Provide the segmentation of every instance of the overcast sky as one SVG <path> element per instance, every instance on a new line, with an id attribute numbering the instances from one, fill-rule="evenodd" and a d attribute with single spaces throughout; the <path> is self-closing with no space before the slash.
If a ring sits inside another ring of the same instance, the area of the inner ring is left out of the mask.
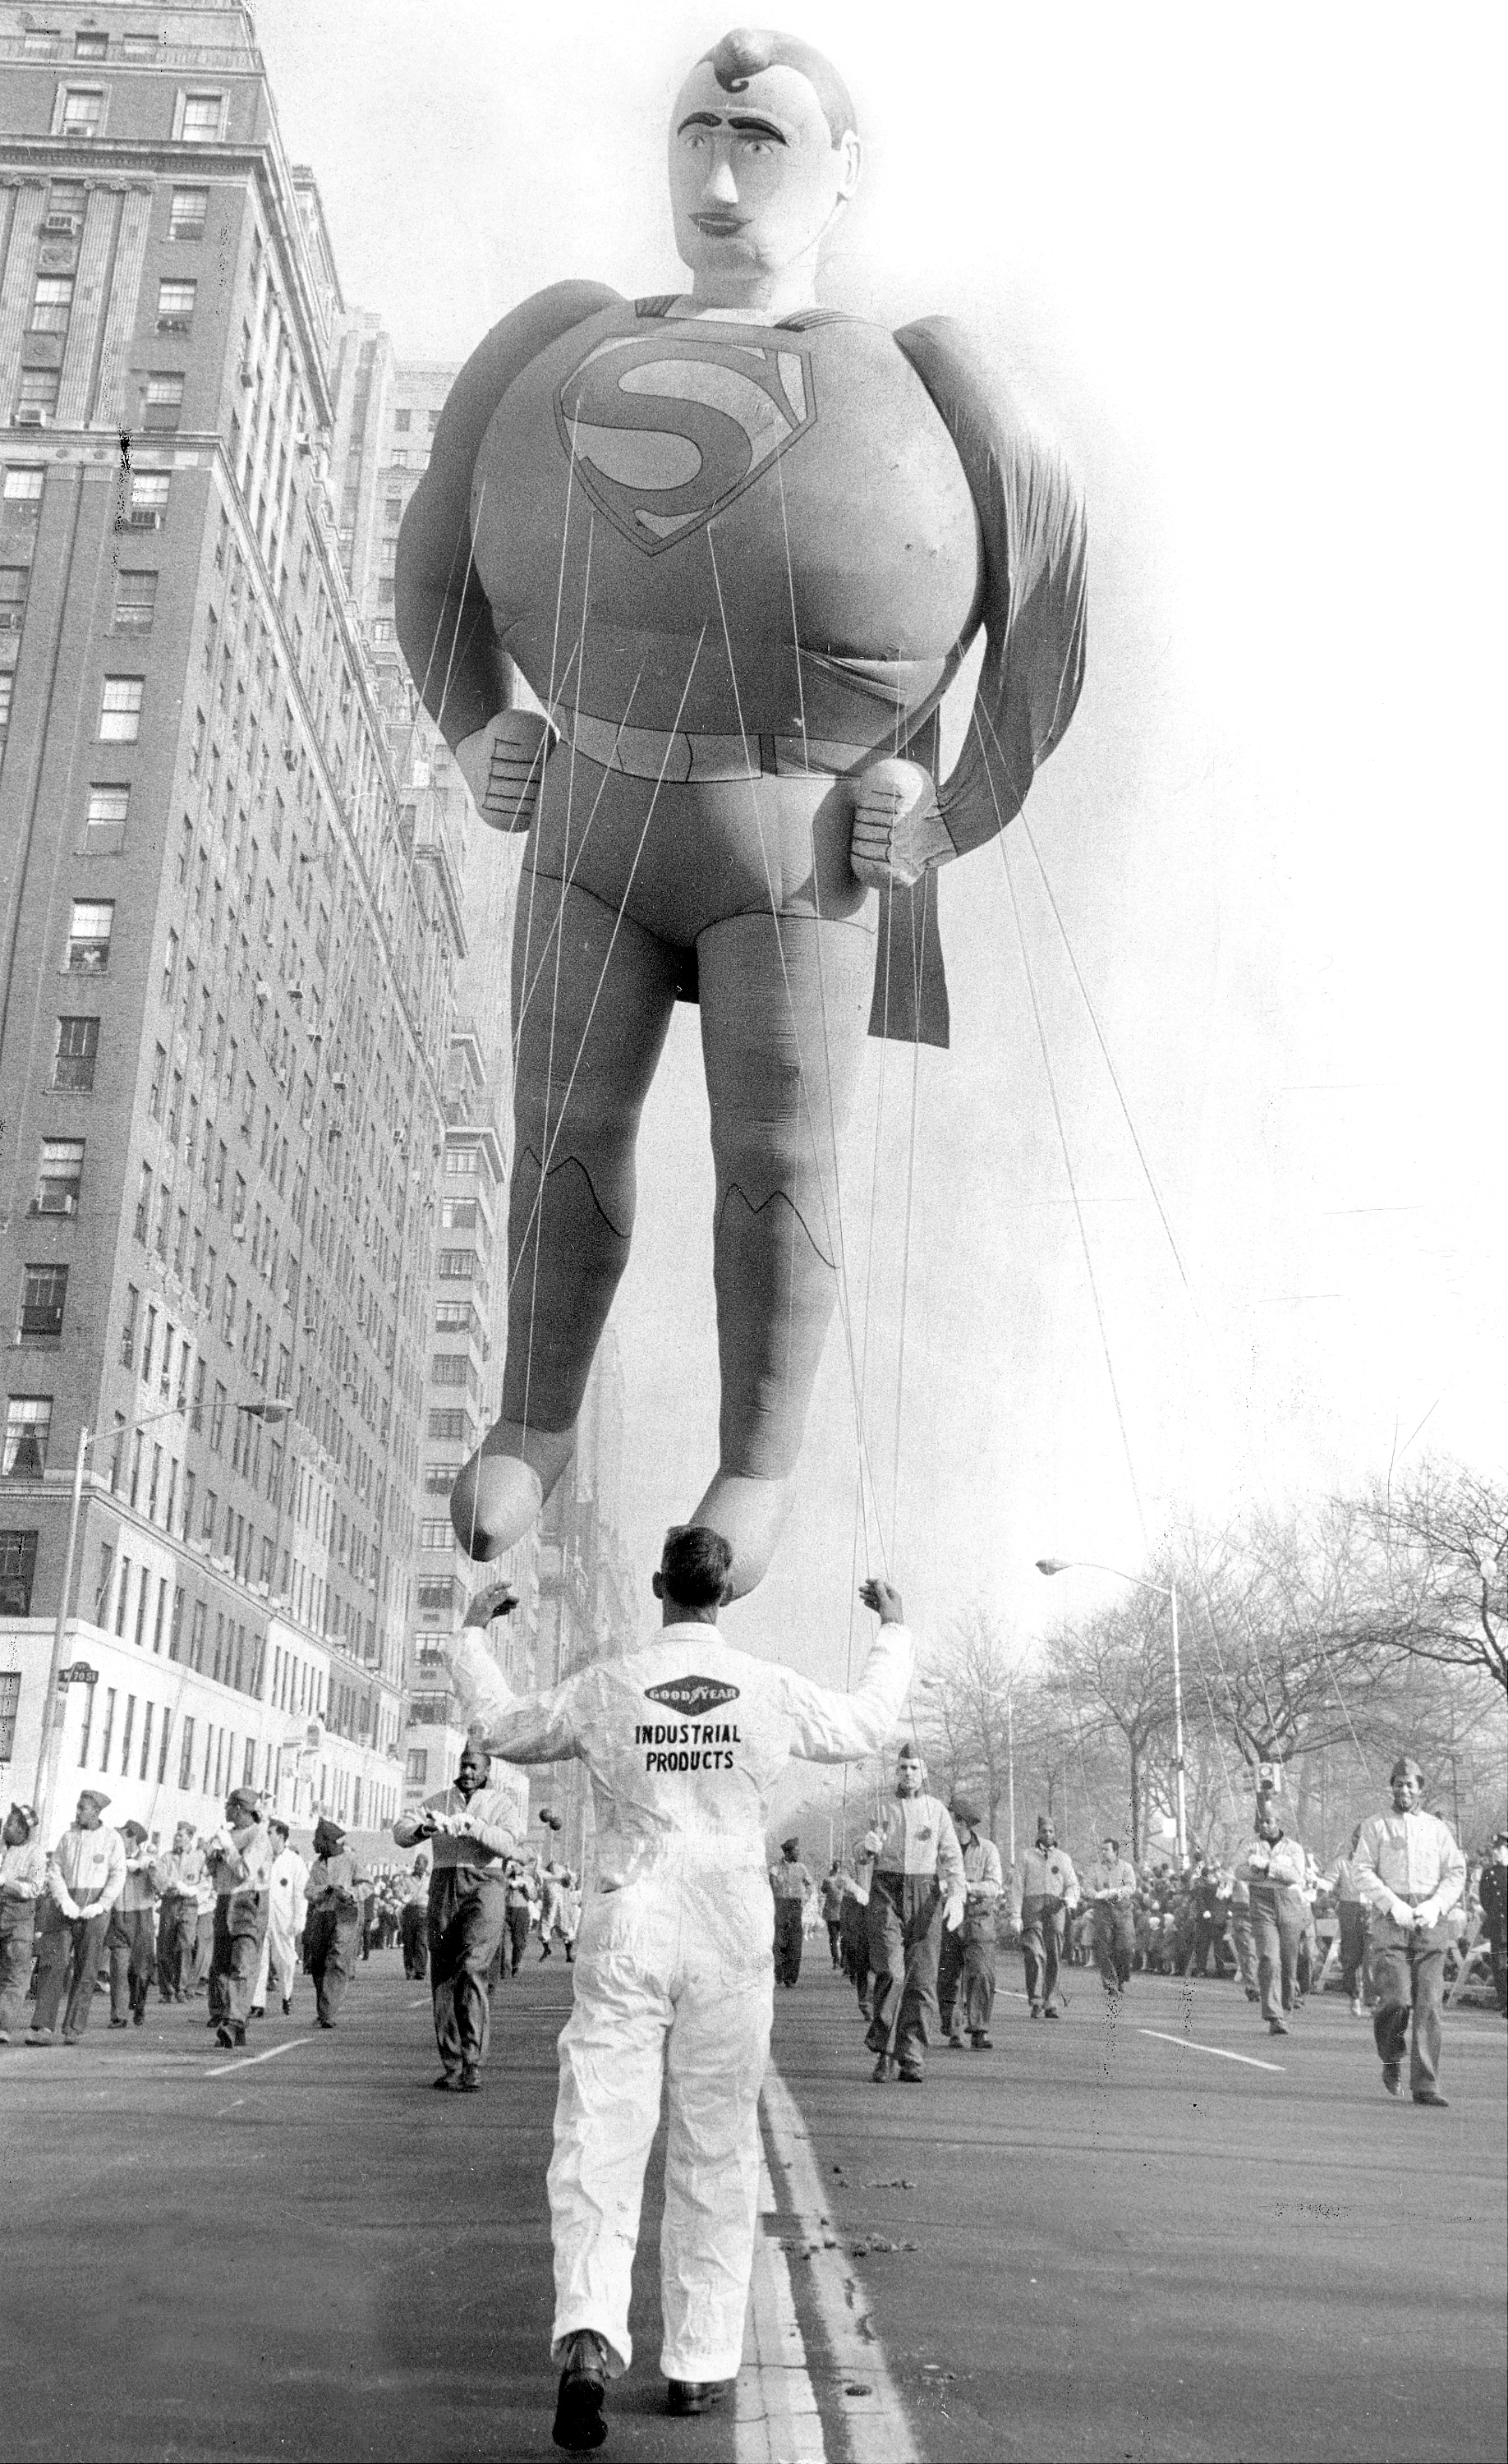
<path id="1" fill-rule="evenodd" d="M 911 1057 L 888 1046 L 879 1143 L 880 1047 L 842 1162 L 852 1321 L 886 1544 L 916 1619 L 931 1626 L 976 1594 L 1027 1634 L 1108 1590 L 1030 1571 L 1046 1551 L 1133 1565 L 1172 1516 L 1343 1484 L 1430 1446 L 1502 1466 L 1508 1366 L 1503 1107 L 1503 518 L 1501 9 L 892 9 L 842 4 L 791 7 L 783 22 L 832 53 L 855 94 L 867 152 L 863 187 L 829 264 L 825 297 L 892 326 L 930 309 L 968 319 L 1048 413 L 1079 468 L 1090 508 L 1092 597 L 1088 684 L 1074 726 L 1009 835 L 944 877 L 953 1049 L 920 1056 L 913 1150 Z M 290 153 L 317 168 L 349 302 L 382 310 L 404 356 L 462 359 L 498 315 L 548 280 L 593 275 L 632 294 L 675 289 L 663 141 L 679 77 L 729 21 L 716 10 L 579 0 L 568 11 L 468 0 L 262 0 L 256 12 Z M 643 1130 L 638 1244 L 616 1311 L 629 1389 L 630 1533 L 641 1562 L 697 1496 L 715 1457 L 710 1161 L 693 1017 L 682 1010 Z M 842 1672 L 856 1507 L 855 1389 L 836 1330 L 809 1433 L 802 1498 L 770 1580 L 731 1620 L 735 1637 Z M 1125 1098 L 1123 1109 L 1067 953 L 1071 944 Z M 1066 1159 L 1046 1087 L 1044 1041 L 1066 1129 Z M 914 1212 L 900 1343 L 907 1183 Z"/>

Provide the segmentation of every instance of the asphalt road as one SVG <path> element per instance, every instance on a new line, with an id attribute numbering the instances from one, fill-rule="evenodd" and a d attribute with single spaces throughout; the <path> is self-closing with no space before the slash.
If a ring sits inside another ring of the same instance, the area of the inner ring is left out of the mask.
<path id="1" fill-rule="evenodd" d="M 614 2391 L 609 2457 L 703 2464 L 899 2453 L 904 2434 L 844 2421 L 851 2361 L 833 2343 L 833 2284 L 857 2340 L 884 2365 L 925 2464 L 989 2458 L 1500 2458 L 1504 2451 L 1508 2031 L 1487 2012 L 1449 2015 L 1442 2115 L 1383 2098 L 1368 2033 L 1334 1996 L 1274 2044 L 1232 1987 L 1137 1982 L 1112 2027 L 1093 1979 L 1080 1976 L 1060 2025 L 1029 2024 L 1007 1962 L 993 2053 L 935 2053 L 925 2088 L 872 2087 L 853 2004 L 820 1954 L 776 2008 L 776 2058 L 811 2142 L 799 2163 L 777 2091 L 765 2109 L 773 2202 L 760 2256 L 764 2309 L 787 2282 L 817 2405 L 792 2437 L 756 2429 L 757 2404 L 680 2424 L 661 2412 L 654 2271 L 641 2259 L 634 2371 Z M 426 2000 L 387 1953 L 357 1977 L 338 2033 L 314 2032 L 308 1999 L 256 2026 L 250 2061 L 211 2051 L 201 2010 L 153 2009 L 142 2032 L 94 2027 L 78 2050 L 1 2050 L 0 2458 L 532 2458 L 551 2455 L 550 2251 L 544 2192 L 557 2033 L 571 1975 L 558 1956 L 499 1991 L 487 2089 L 475 2099 L 435 2096 Z M 659 2203 L 650 2193 L 642 2247 L 653 2254 Z M 1199 2044 L 1281 2066 L 1250 2069 Z"/>

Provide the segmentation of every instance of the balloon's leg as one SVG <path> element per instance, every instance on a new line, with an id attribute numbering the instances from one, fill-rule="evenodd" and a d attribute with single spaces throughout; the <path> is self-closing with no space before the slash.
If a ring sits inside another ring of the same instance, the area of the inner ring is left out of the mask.
<path id="1" fill-rule="evenodd" d="M 810 1398 L 838 1294 L 841 1234 L 835 1144 L 848 1113 L 864 1047 L 874 960 L 874 938 L 868 925 L 744 914 L 704 932 L 698 942 L 701 1016 L 716 1177 L 714 1266 L 722 1389 L 719 1468 L 690 1519 L 721 1531 L 734 1551 L 731 1580 L 734 1596 L 753 1589 L 766 1572 L 794 1496 L 796 1467 Z"/>
<path id="2" fill-rule="evenodd" d="M 459 1475 L 450 1494 L 451 1518 L 458 1536 L 474 1559 L 495 1558 L 526 1533 L 573 1453 L 577 1418 L 601 1332 L 628 1255 L 635 1203 L 634 1145 L 641 1111 L 667 1029 L 675 997 L 676 953 L 588 894 L 541 873 L 525 874 L 514 947 L 515 1155 L 510 1200 L 508 1346 L 500 1417 Z"/>

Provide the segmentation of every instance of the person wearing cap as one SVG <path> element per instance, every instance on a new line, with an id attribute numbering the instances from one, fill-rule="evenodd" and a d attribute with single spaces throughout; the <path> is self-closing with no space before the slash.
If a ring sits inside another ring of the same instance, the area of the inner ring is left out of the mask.
<path id="1" fill-rule="evenodd" d="M 160 1896 L 157 1950 L 159 1997 L 164 2002 L 185 2003 L 190 1998 L 198 1924 L 198 1888 L 205 1872 L 202 1853 L 196 1843 L 196 1825 L 182 1820 L 175 1827 L 171 1850 L 157 1855 L 152 1865 L 153 1880 Z"/>
<path id="2" fill-rule="evenodd" d="M 126 1851 L 118 1832 L 103 1827 L 100 1818 L 110 1797 L 96 1790 L 84 1790 L 78 1798 L 75 1819 L 59 1839 L 48 1863 L 42 1930 L 38 1946 L 39 1971 L 34 2020 L 26 2041 L 30 2045 L 50 2045 L 60 2006 L 65 2006 L 60 2042 L 75 2045 L 86 2030 L 109 1919 L 124 1886 Z"/>
<path id="3" fill-rule="evenodd" d="M 1505 1943 L 1508 1939 L 1508 1829 L 1499 1829 L 1495 1833 L 1490 1854 L 1484 1859 L 1477 1881 L 1477 1894 L 1489 1943 L 1498 2014 L 1508 2018 L 1508 1960 L 1505 1956 Z"/>
<path id="4" fill-rule="evenodd" d="M 1104 1991 L 1115 2001 L 1128 1985 L 1134 1946 L 1134 1903 L 1138 1888 L 1135 1864 L 1121 1856 L 1119 1838 L 1107 1835 L 1102 1842 L 1100 1859 L 1086 1876 L 1084 1887 L 1094 1910 L 1096 1959 Z"/>
<path id="5" fill-rule="evenodd" d="M 798 1856 L 799 1837 L 794 1835 L 781 1842 L 780 1859 L 769 1869 L 775 1903 L 774 1960 L 776 1983 L 793 1989 L 798 1981 L 802 1952 L 804 1909 L 814 1886 L 812 1877 Z"/>
<path id="6" fill-rule="evenodd" d="M 147 1994 L 155 1967 L 156 1895 L 145 1826 L 132 1816 L 119 1827 L 125 1852 L 125 1877 L 121 1895 L 112 1913 L 105 1939 L 109 1964 L 112 2029 L 144 2025 Z"/>
<path id="7" fill-rule="evenodd" d="M 252 2016 L 264 2015 L 269 1984 L 275 1983 L 284 2015 L 290 2012 L 304 1919 L 309 1870 L 302 1857 L 292 1847 L 290 1828 L 285 1819 L 269 1818 L 268 1831 L 271 1856 L 268 1924 L 260 1953 L 252 2000 Z"/>
<path id="8" fill-rule="evenodd" d="M 964 1921 L 956 1931 L 945 1931 L 940 1944 L 938 1994 L 950 2047 L 961 2048 L 965 2026 L 974 2050 L 990 2048 L 992 2040 L 988 2033 L 995 1989 L 995 1930 L 997 1907 L 1004 1884 L 998 1847 L 980 1832 L 981 1811 L 970 1797 L 955 1793 L 950 1807 L 961 1848 L 966 1886 Z"/>
<path id="9" fill-rule="evenodd" d="M 417 1858 L 404 1887 L 404 1897 L 399 1915 L 399 1928 L 405 1980 L 422 1982 L 427 1974 L 427 1947 L 426 1943 L 429 1864 L 425 1858 Z"/>
<path id="10" fill-rule="evenodd" d="M 1320 1886 L 1333 1894 L 1337 1912 L 1337 1954 L 1352 2016 L 1364 2016 L 1366 1954 L 1366 1909 L 1358 1885 L 1354 1861 L 1362 1825 L 1355 1825 L 1347 1853 L 1341 1855 L 1320 1878 Z"/>
<path id="11" fill-rule="evenodd" d="M 392 1834 L 402 1848 L 427 1842 L 432 1858 L 428 1915 L 428 1947 L 435 2036 L 442 2067 L 433 2083 L 436 2089 L 476 2092 L 490 2041 L 489 1971 L 501 1946 L 508 1916 L 508 1867 L 517 1846 L 512 1797 L 491 1785 L 491 1754 L 474 1739 L 462 1751 L 454 1784 L 396 1819 Z"/>
<path id="12" fill-rule="evenodd" d="M 960 1927 L 967 1908 L 963 1856 L 947 1806 L 926 1790 L 927 1769 L 919 1749 L 908 1741 L 899 1749 L 893 1799 L 863 1844 L 874 1859 L 869 1901 L 869 1946 L 874 1973 L 873 2010 L 865 2043 L 877 2057 L 870 2078 L 879 2084 L 898 2077 L 905 2083 L 922 2083 L 930 2022 L 938 2017 L 937 1976 L 941 1932 Z"/>
<path id="13" fill-rule="evenodd" d="M 258 1792 L 247 1786 L 231 1791 L 225 1803 L 225 1829 L 205 1844 L 206 1863 L 215 1884 L 216 1902 L 208 1988 L 209 2013 L 220 2047 L 244 2047 L 261 1950 L 269 1921 L 272 1847 L 260 1818 Z"/>
<path id="14" fill-rule="evenodd" d="M 836 1971 L 841 1966 L 841 1914 L 845 1892 L 845 1880 L 841 1860 L 835 1859 L 827 1875 L 823 1877 L 819 1886 L 820 1915 L 828 1935 L 832 1967 Z"/>
<path id="15" fill-rule="evenodd" d="M 1448 2101 L 1438 2093 L 1445 1956 L 1454 1938 L 1457 1913 L 1466 1883 L 1466 1859 L 1446 1823 L 1422 1809 L 1425 1782 L 1421 1765 L 1410 1756 L 1400 1756 L 1389 1774 L 1393 1810 L 1363 1823 L 1354 1858 L 1355 1879 L 1368 1908 L 1367 1941 L 1375 2000 L 1373 2024 L 1385 2092 L 1401 2097 L 1401 2062 L 1411 2021 L 1410 2093 L 1415 2105 L 1443 2109 Z"/>
<path id="16" fill-rule="evenodd" d="M 13 1802 L 0 1829 L 0 2045 L 11 2042 L 11 2032 L 19 2022 L 34 1958 L 37 1907 L 46 1881 L 47 1859 L 38 1837 L 38 1818 L 34 1806 Z"/>
<path id="17" fill-rule="evenodd" d="M 575 1880 L 572 1870 L 557 1855 L 552 1855 L 541 1872 L 542 1903 L 540 1916 L 541 1960 L 552 1957 L 553 1938 L 557 1931 L 560 1936 L 568 1964 L 574 1964 L 574 1942 L 576 1926 L 572 1916 L 569 1898 Z"/>
<path id="18" fill-rule="evenodd" d="M 1308 1855 L 1300 1841 L 1286 1835 L 1273 1796 L 1264 1793 L 1258 1805 L 1255 1837 L 1244 1851 L 1239 1871 L 1248 1887 L 1262 2016 L 1272 2035 L 1288 2035 L 1290 2019 L 1303 1999 L 1299 1983 L 1299 1953 L 1309 1910 L 1302 1892 L 1308 1870 Z"/>
<path id="19" fill-rule="evenodd" d="M 346 1830 L 330 1816 L 319 1815 L 313 1835 L 316 1859 L 309 1872 L 304 1930 L 304 1964 L 316 1987 L 317 2025 L 333 2030 L 360 1952 L 361 1918 L 359 1876 L 355 1859 L 346 1847 Z"/>
<path id="20" fill-rule="evenodd" d="M 1071 1859 L 1058 1846 L 1056 1828 L 1049 1815 L 1038 1815 L 1035 1846 L 1022 1858 L 1013 1876 L 1013 1921 L 1019 1925 L 1030 2017 L 1058 2019 L 1063 1999 L 1059 1981 L 1067 1915 L 1080 1904 L 1081 1887 Z"/>

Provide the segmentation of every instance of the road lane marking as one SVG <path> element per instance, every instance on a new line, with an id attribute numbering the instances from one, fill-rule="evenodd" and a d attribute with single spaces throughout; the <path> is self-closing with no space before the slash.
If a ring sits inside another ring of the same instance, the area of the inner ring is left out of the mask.
<path id="1" fill-rule="evenodd" d="M 859 2308 L 861 2294 L 840 2234 L 822 2221 L 828 2214 L 828 2195 L 823 2189 L 810 2138 L 797 2103 L 772 2060 L 762 2089 L 765 2114 L 774 2148 L 782 2161 L 787 2191 L 796 2215 L 779 2218 L 821 2246 L 830 2237 L 836 2247 L 819 2246 L 803 2263 L 831 2364 L 833 2405 L 839 2413 L 851 2464 L 923 2464 L 905 2407 L 866 2312 Z M 863 2391 L 850 2396 L 849 2386 Z"/>
<path id="2" fill-rule="evenodd" d="M 1281 2074 L 1285 2066 L 1147 2028 L 1138 2028 L 1137 2033 L 1173 2045 L 1184 2050 L 1193 2050 L 1266 2071 Z"/>
<path id="3" fill-rule="evenodd" d="M 286 2040 L 262 2052 L 227 2064 L 214 2066 L 204 2073 L 206 2078 L 217 2078 L 268 2060 L 289 2051 L 307 2045 L 311 2040 L 303 2036 Z"/>
<path id="4" fill-rule="evenodd" d="M 734 2388 L 733 2427 L 735 2464 L 829 2464 L 821 2423 L 796 2309 L 786 2255 L 762 2230 L 755 2243 L 741 2367 Z M 773 2183 L 761 2151 L 759 2218 L 776 2220 L 776 2204 Z"/>

